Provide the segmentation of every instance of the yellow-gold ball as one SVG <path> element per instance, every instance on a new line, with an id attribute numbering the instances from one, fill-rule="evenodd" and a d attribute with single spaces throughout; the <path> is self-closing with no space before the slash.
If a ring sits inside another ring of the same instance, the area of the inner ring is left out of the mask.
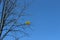
<path id="1" fill-rule="evenodd" d="M 30 25 L 30 21 L 26 21 L 25 23 L 26 25 Z"/>

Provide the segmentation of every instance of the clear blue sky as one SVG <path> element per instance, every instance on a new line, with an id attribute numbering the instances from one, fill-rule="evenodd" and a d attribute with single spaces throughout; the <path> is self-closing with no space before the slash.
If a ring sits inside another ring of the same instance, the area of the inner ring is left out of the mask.
<path id="1" fill-rule="evenodd" d="M 60 0 L 34 0 L 32 4 L 31 5 L 31 6 L 28 11 L 30 11 L 28 12 L 32 14 L 31 19 L 32 23 L 31 27 L 32 26 L 33 31 L 31 33 L 33 34 L 29 37 L 25 37 L 20 39 L 21 40 L 60 40 Z"/>
<path id="2" fill-rule="evenodd" d="M 32 16 L 33 14 L 32 19 L 32 25 L 34 26 L 32 26 L 34 30 L 32 33 L 33 33 L 31 36 L 31 38 L 26 38 L 26 40 L 60 40 L 60 0 L 34 0 L 34 1 L 30 9 Z M 22 40 L 24 40 L 23 38 Z"/>

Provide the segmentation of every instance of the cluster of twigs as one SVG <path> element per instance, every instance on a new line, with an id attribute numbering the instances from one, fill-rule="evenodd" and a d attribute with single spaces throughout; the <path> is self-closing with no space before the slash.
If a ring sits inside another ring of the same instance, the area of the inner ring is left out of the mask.
<path id="1" fill-rule="evenodd" d="M 18 7 L 17 4 L 17 0 L 0 0 L 0 4 L 2 2 L 3 3 L 2 12 L 0 14 L 1 15 L 0 18 L 1 16 L 0 21 L 0 40 L 2 40 L 7 36 L 12 36 L 16 38 L 15 40 L 19 40 L 18 39 L 16 36 L 12 35 L 7 35 L 11 32 L 20 32 L 21 34 L 21 32 L 27 35 L 29 35 L 27 33 L 22 30 L 21 31 L 21 27 L 23 29 L 25 28 L 20 26 L 25 26 L 27 24 L 22 23 L 24 24 L 19 23 L 18 21 L 22 15 L 23 16 L 24 16 L 24 12 L 27 8 L 28 4 L 27 6 L 26 0 L 23 2 L 24 4 L 21 8 L 20 12 L 16 13 L 15 14 L 13 10 Z M 6 33 L 3 32 L 4 30 L 5 32 Z M 20 28 L 20 29 L 19 30 L 19 28 Z"/>

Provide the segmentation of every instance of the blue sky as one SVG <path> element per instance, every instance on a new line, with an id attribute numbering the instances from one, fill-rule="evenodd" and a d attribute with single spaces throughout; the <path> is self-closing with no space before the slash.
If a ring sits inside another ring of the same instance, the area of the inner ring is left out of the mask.
<path id="1" fill-rule="evenodd" d="M 60 2 L 59 0 L 36 0 L 32 8 L 33 8 L 33 10 L 31 9 L 33 11 L 32 15 L 33 13 L 33 20 L 34 26 L 32 26 L 36 29 L 35 30 L 32 36 L 34 36 L 30 39 L 33 40 L 60 40 L 60 4 L 59 6 Z"/>
<path id="2" fill-rule="evenodd" d="M 26 38 L 26 40 L 60 40 L 60 0 L 34 0 L 33 4 L 31 6 L 30 11 L 32 15 L 32 26 L 34 30 L 32 33 L 31 37 L 30 38 Z M 23 38 L 22 40 L 24 40 Z"/>
<path id="3" fill-rule="evenodd" d="M 34 0 L 30 7 L 28 11 L 28 13 L 31 13 L 32 17 L 31 15 L 31 19 L 32 25 L 31 26 L 33 30 L 31 33 L 30 37 L 26 37 L 19 39 L 22 40 L 60 40 L 60 0 Z"/>

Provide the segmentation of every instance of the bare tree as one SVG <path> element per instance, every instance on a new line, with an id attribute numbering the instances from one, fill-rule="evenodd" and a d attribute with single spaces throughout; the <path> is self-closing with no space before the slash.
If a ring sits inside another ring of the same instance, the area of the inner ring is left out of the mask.
<path id="1" fill-rule="evenodd" d="M 25 11 L 29 5 L 30 3 L 30 1 L 24 0 L 0 0 L 0 4 L 2 1 L 3 7 L 2 8 L 2 12 L 0 14 L 1 15 L 0 18 L 0 40 L 2 40 L 7 36 L 11 36 L 17 39 L 14 40 L 18 40 L 18 38 L 19 37 L 15 36 L 17 32 L 18 33 L 21 35 L 21 34 L 28 35 L 28 33 L 24 32 L 25 30 L 24 26 L 29 25 L 30 25 L 30 21 L 28 21 L 23 23 L 19 22 L 21 21 L 21 17 L 24 16 L 25 16 Z M 21 5 L 18 5 L 19 4 Z M 17 9 L 18 9 L 18 10 L 17 11 Z M 14 34 L 15 34 L 15 35 L 14 36 Z"/>

